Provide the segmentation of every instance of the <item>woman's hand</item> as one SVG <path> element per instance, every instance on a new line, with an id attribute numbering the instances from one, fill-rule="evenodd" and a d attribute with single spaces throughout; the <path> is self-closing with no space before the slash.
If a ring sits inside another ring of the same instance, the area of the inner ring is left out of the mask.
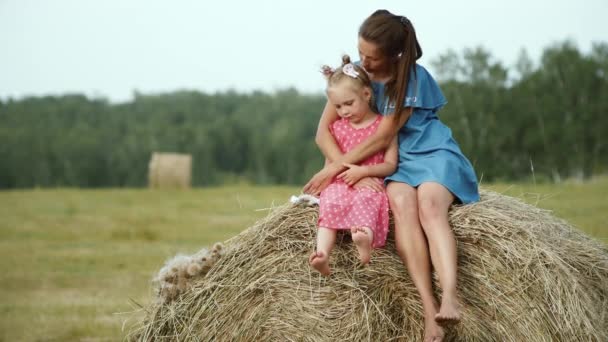
<path id="1" fill-rule="evenodd" d="M 304 193 L 313 195 L 318 196 L 330 183 L 335 176 L 341 171 L 341 167 L 337 167 L 332 163 L 330 163 L 312 177 L 308 183 L 304 186 L 303 191 Z"/>
<path id="2" fill-rule="evenodd" d="M 381 192 L 384 191 L 383 179 L 376 177 L 366 177 L 355 183 L 353 187 L 356 189 L 362 189 L 366 188 L 377 192 Z"/>
<path id="3" fill-rule="evenodd" d="M 347 170 L 339 174 L 337 178 L 341 179 L 350 186 L 352 186 L 360 180 L 366 176 L 365 168 L 364 167 L 353 164 L 344 163 L 343 166 L 348 168 Z"/>

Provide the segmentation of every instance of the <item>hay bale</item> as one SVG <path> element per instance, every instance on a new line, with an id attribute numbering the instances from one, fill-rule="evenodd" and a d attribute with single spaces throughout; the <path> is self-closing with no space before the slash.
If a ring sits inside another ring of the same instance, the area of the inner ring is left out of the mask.
<path id="1" fill-rule="evenodd" d="M 204 277 L 194 279 L 190 289 L 169 302 L 158 301 L 147 307 L 145 320 L 128 335 L 131 340 L 154 341 L 276 340 L 329 341 L 397 340 L 422 341 L 423 323 L 421 303 L 417 292 L 395 250 L 394 239 L 391 234 L 384 249 L 375 250 L 369 267 L 359 266 L 354 246 L 344 234 L 333 252 L 331 264 L 334 273 L 327 279 L 308 268 L 307 257 L 314 247 L 318 209 L 287 204 L 272 211 L 269 216 L 225 243 L 226 252 Z M 447 333 L 446 340 L 483 341 L 608 341 L 608 248 L 543 210 L 510 197 L 482 190 L 482 201 L 473 205 L 453 207 L 448 215 L 457 238 L 459 257 L 459 291 L 464 302 L 463 321 Z"/>
<path id="2" fill-rule="evenodd" d="M 149 187 L 154 188 L 189 188 L 191 185 L 192 161 L 192 156 L 189 154 L 165 153 L 153 152 L 149 164 L 149 171 L 148 175 L 149 183 Z"/>

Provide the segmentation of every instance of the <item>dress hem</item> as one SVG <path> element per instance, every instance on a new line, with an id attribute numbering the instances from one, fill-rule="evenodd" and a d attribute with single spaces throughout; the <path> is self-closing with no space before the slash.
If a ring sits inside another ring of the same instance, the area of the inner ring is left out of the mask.
<path id="1" fill-rule="evenodd" d="M 412 184 L 414 182 L 409 182 L 404 180 L 400 180 L 389 177 L 386 177 L 384 182 L 387 186 L 389 182 L 393 181 L 407 184 L 417 189 L 421 184 L 431 182 L 439 184 L 446 188 L 455 198 L 460 204 L 469 204 L 477 202 L 480 200 L 479 195 L 477 195 L 477 198 L 472 200 L 464 201 L 462 197 L 457 195 L 451 188 L 451 187 L 440 181 L 435 179 L 426 179 L 422 181 Z"/>

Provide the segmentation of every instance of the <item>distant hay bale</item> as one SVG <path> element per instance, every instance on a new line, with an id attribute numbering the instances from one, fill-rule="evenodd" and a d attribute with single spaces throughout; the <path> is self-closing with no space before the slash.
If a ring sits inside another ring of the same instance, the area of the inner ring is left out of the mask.
<path id="1" fill-rule="evenodd" d="M 130 340 L 153 341 L 205 341 L 228 340 L 257 341 L 395 341 L 421 341 L 424 329 L 421 302 L 417 292 L 395 250 L 394 238 L 391 233 L 384 249 L 375 250 L 369 267 L 359 266 L 355 248 L 344 234 L 332 254 L 332 276 L 323 278 L 308 267 L 307 257 L 314 248 L 318 208 L 286 204 L 271 211 L 269 216 L 225 243 L 225 253 L 205 275 L 191 280 L 187 290 L 171 301 L 156 301 L 145 308 L 146 318 L 127 336 Z M 453 207 L 448 215 L 458 242 L 459 264 L 459 291 L 464 303 L 463 322 L 447 332 L 446 341 L 608 341 L 608 248 L 545 211 L 514 198 L 482 190 L 482 201 L 471 205 Z"/>
<path id="2" fill-rule="evenodd" d="M 192 156 L 189 154 L 163 153 L 154 152 L 151 157 L 149 164 L 149 172 L 148 176 L 149 182 L 149 187 L 154 188 L 189 188 L 191 185 L 192 161 Z"/>

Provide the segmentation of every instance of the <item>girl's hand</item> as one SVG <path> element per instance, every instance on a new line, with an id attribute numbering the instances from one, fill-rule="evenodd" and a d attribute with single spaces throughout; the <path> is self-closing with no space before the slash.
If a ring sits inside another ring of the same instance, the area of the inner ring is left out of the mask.
<path id="1" fill-rule="evenodd" d="M 381 192 L 384 191 L 383 181 L 381 178 L 375 177 L 365 177 L 352 186 L 356 189 L 362 189 L 366 188 L 377 192 Z"/>
<path id="2" fill-rule="evenodd" d="M 366 176 L 364 167 L 352 164 L 344 163 L 343 166 L 349 168 L 336 177 L 343 180 L 347 185 L 352 186 L 360 180 Z"/>
<path id="3" fill-rule="evenodd" d="M 332 164 L 328 164 L 321 170 L 311 178 L 309 182 L 305 185 L 302 191 L 307 194 L 310 194 L 315 196 L 319 196 L 322 190 L 323 190 L 329 185 L 332 180 L 342 169 L 336 167 Z"/>

